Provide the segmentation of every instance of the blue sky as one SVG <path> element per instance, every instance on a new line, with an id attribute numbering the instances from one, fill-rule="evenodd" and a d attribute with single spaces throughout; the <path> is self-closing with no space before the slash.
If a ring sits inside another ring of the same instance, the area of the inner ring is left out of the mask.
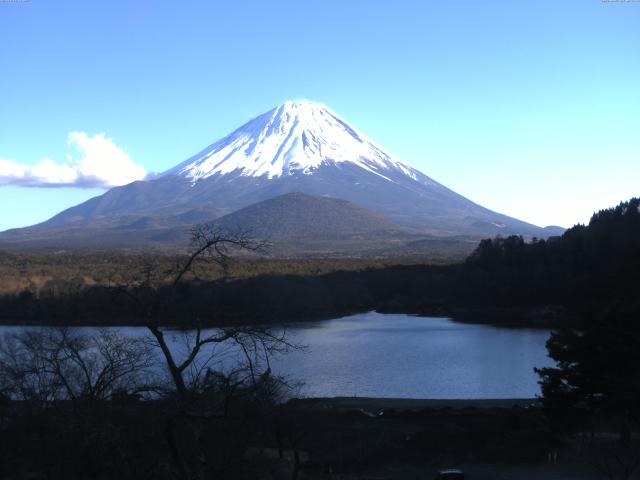
<path id="1" fill-rule="evenodd" d="M 291 98 L 322 101 L 378 143 L 433 178 L 482 205 L 540 225 L 587 222 L 592 212 L 640 194 L 640 2 L 581 1 L 384 1 L 252 1 L 236 2 L 114 1 L 103 2 L 34 0 L 0 3 L 0 230 L 35 223 L 103 191 L 105 186 L 129 181 L 141 171 L 159 172 L 177 164 L 251 118 Z M 74 187 L 38 187 L 44 177 Z"/>

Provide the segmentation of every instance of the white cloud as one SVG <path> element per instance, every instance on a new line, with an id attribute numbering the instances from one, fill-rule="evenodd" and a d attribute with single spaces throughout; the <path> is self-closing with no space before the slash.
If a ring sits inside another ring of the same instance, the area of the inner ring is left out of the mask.
<path id="1" fill-rule="evenodd" d="M 13 161 L 0 158 L 0 185 L 9 185 L 31 187 L 42 187 L 73 186 L 82 188 L 97 187 L 111 187 L 125 184 L 146 178 L 147 173 L 144 167 L 133 162 L 128 154 L 102 133 L 91 136 L 83 132 L 70 132 L 67 141 L 68 149 L 67 160 L 63 163 L 57 163 L 48 158 L 44 158 L 34 165 L 26 165 Z"/>

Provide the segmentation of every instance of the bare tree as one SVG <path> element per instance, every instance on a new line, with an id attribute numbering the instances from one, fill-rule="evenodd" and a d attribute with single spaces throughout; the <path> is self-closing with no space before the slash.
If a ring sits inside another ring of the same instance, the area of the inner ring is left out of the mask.
<path id="1" fill-rule="evenodd" d="M 216 359 L 211 353 L 216 345 L 235 345 L 242 358 L 238 358 L 240 366 L 231 367 L 235 384 L 256 383 L 258 379 L 270 374 L 269 358 L 276 353 L 280 353 L 294 347 L 286 339 L 284 330 L 277 333 L 271 329 L 259 326 L 237 326 L 224 328 L 202 329 L 202 318 L 194 319 L 193 328 L 187 335 L 183 344 L 186 348 L 186 354 L 179 359 L 167 338 L 165 329 L 160 326 L 155 315 L 158 309 L 157 298 L 144 309 L 147 313 L 147 326 L 161 351 L 176 392 L 182 397 L 206 384 L 202 380 Z M 267 246 L 266 242 L 253 239 L 246 230 L 226 231 L 213 224 L 205 224 L 194 228 L 191 232 L 191 243 L 189 252 L 183 260 L 170 272 L 171 284 L 170 300 L 175 298 L 178 285 L 190 274 L 197 275 L 198 264 L 216 264 L 227 274 L 232 255 L 237 252 L 263 252 Z M 150 288 L 154 271 L 152 266 L 145 266 L 145 279 L 141 282 L 146 292 Z M 207 360 L 201 361 L 203 355 Z"/>
<path id="2" fill-rule="evenodd" d="M 149 335 L 129 337 L 106 330 L 94 332 L 68 328 L 27 329 L 5 336 L 0 342 L 0 398 L 27 400 L 15 403 L 22 409 L 37 405 L 61 407 L 50 411 L 36 410 L 36 425 L 44 418 L 53 432 L 73 432 L 75 441 L 89 432 L 92 453 L 100 450 L 100 459 L 111 465 L 124 463 L 131 478 L 141 478 L 123 445 L 131 435 L 124 427 L 120 418 L 124 415 L 141 416 L 142 424 L 152 418 L 149 441 L 160 441 L 162 452 L 169 451 L 155 467 L 169 478 L 192 479 L 233 477 L 244 461 L 251 436 L 266 424 L 269 408 L 281 394 L 284 383 L 272 373 L 270 361 L 273 355 L 298 347 L 288 342 L 284 329 L 253 325 L 207 328 L 211 324 L 219 324 L 215 318 L 197 317 L 185 324 L 188 330 L 176 330 L 165 326 L 163 310 L 182 301 L 181 285 L 198 276 L 199 267 L 212 263 L 227 273 L 232 256 L 243 251 L 260 252 L 266 243 L 252 240 L 246 231 L 227 233 L 210 224 L 193 229 L 191 249 L 172 270 L 162 272 L 153 261 L 146 262 L 141 272 L 129 284 L 113 288 L 115 302 L 127 299 L 137 306 Z M 121 393 L 134 395 L 152 391 L 153 402 L 138 404 L 133 408 L 127 403 L 102 401 L 121 397 Z M 154 374 L 163 370 L 163 384 L 159 386 Z"/>
<path id="3" fill-rule="evenodd" d="M 136 339 L 105 330 L 92 335 L 67 328 L 44 328 L 26 330 L 4 336 L 0 342 L 0 388 L 6 397 L 44 404 L 62 400 L 107 400 L 115 393 L 139 393 L 146 388 L 146 375 L 150 370 L 152 363 L 151 351 L 145 344 Z"/>
<path id="4" fill-rule="evenodd" d="M 163 305 L 176 300 L 178 286 L 189 277 L 198 278 L 198 267 L 213 263 L 227 273 L 233 254 L 241 252 L 262 252 L 266 246 L 264 242 L 253 240 L 246 231 L 225 232 L 214 225 L 203 225 L 193 229 L 190 252 L 169 272 L 165 272 L 170 288 L 160 299 L 152 285 L 156 270 L 151 266 L 145 267 L 143 280 L 140 284 L 138 299 L 146 316 L 146 325 L 161 353 L 176 394 L 178 410 L 166 418 L 164 433 L 178 476 L 184 478 L 202 478 L 205 471 L 215 471 L 220 478 L 229 465 L 245 457 L 232 447 L 242 436 L 238 431 L 221 442 L 226 448 L 216 449 L 214 454 L 205 446 L 221 432 L 220 425 L 226 425 L 229 405 L 232 400 L 247 399 L 271 402 L 280 394 L 283 383 L 271 373 L 270 357 L 296 347 L 287 341 L 285 330 L 253 325 L 205 328 L 206 323 L 213 323 L 211 318 L 194 318 L 188 331 L 169 331 L 161 325 L 158 314 Z M 224 421 L 212 429 L 211 421 Z M 224 454 L 230 448 L 235 454 Z M 193 446 L 185 451 L 185 443 Z"/>

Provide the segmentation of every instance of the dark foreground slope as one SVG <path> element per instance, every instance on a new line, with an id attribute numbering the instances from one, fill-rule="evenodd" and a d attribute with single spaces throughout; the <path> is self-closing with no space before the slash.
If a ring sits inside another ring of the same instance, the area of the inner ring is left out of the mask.
<path id="1" fill-rule="evenodd" d="M 0 474 L 7 478 L 19 478 L 18 472 L 29 471 L 33 478 L 64 479 L 109 478 L 132 479 L 141 477 L 160 480 L 180 478 L 180 470 L 202 468 L 210 474 L 203 478 L 288 480 L 292 478 L 326 480 L 338 478 L 346 480 L 404 478 L 435 478 L 438 469 L 459 464 L 473 479 L 518 478 L 533 480 L 591 480 L 601 478 L 589 460 L 595 449 L 579 454 L 578 444 L 561 441 L 561 434 L 539 409 L 506 406 L 502 408 L 426 408 L 419 411 L 388 410 L 382 415 L 367 415 L 357 409 L 338 410 L 323 408 L 321 402 L 311 400 L 280 405 L 270 405 L 255 401 L 232 401 L 227 415 L 198 421 L 183 417 L 171 400 L 147 402 L 124 398 L 94 404 L 78 401 L 47 410 L 31 409 L 16 405 L 4 406 L 13 413 L 4 421 L 0 445 L 7 460 L 0 465 Z M 561 453 L 561 465 L 545 465 L 547 453 L 550 449 Z M 204 445 L 205 455 L 196 456 L 198 441 Z"/>

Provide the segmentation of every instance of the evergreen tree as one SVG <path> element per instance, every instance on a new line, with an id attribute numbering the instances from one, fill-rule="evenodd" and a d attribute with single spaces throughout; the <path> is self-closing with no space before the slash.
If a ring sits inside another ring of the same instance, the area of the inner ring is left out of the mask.
<path id="1" fill-rule="evenodd" d="M 547 343 L 548 355 L 556 361 L 556 366 L 536 370 L 541 378 L 542 400 L 547 412 L 556 417 L 588 418 L 593 420 L 601 416 L 619 419 L 621 440 L 628 443 L 630 427 L 640 427 L 640 323 L 636 315 L 629 310 L 614 309 L 604 314 L 598 315 L 588 321 L 578 330 L 565 330 L 553 333 Z"/>

